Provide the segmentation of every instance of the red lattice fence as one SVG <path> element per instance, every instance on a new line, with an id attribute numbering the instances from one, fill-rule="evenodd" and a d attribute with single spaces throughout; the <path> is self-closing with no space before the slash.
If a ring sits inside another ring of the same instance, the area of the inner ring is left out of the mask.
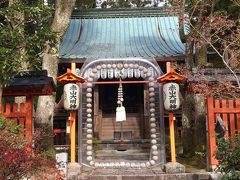
<path id="1" fill-rule="evenodd" d="M 214 152 L 216 149 L 216 125 L 218 120 L 221 119 L 224 123 L 225 129 L 226 127 L 226 133 L 225 131 L 226 138 L 233 135 L 233 136 L 240 133 L 240 99 L 235 100 L 231 99 L 214 99 L 213 97 L 209 97 L 207 100 L 207 108 L 208 126 L 208 130 L 209 150 L 209 162 L 210 166 L 213 166 L 218 164 L 217 158 L 216 160 L 214 156 Z"/>

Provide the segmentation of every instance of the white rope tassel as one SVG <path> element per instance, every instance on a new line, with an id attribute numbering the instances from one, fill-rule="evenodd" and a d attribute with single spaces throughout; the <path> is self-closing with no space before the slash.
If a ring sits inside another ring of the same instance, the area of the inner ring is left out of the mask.
<path id="1" fill-rule="evenodd" d="M 121 77 L 120 80 L 120 82 L 118 90 L 118 102 L 117 100 L 118 107 L 116 109 L 116 122 L 119 122 L 126 121 L 126 114 L 125 107 L 123 105 L 123 100 L 124 102 L 123 95 L 123 89 L 121 81 Z"/>

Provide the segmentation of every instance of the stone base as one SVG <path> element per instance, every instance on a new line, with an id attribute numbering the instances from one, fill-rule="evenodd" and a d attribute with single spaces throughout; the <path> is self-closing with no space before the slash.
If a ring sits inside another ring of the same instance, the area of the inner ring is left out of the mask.
<path id="1" fill-rule="evenodd" d="M 164 166 L 164 172 L 166 172 L 168 174 L 184 173 L 185 173 L 185 166 L 177 162 L 173 163 L 174 162 L 168 162 L 170 163 L 166 163 Z"/>
<path id="2" fill-rule="evenodd" d="M 78 179 L 78 177 L 81 173 L 81 165 L 77 163 L 69 163 L 68 166 L 67 179 L 69 180 L 73 180 Z"/>

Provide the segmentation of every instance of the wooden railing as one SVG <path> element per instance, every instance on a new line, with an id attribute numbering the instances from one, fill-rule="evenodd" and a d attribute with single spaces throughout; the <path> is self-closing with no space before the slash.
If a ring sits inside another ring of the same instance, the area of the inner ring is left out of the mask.
<path id="1" fill-rule="evenodd" d="M 214 154 L 215 151 L 217 146 L 216 145 L 216 137 L 217 133 L 216 130 L 216 126 L 219 120 L 222 121 L 223 129 L 225 129 L 225 135 L 227 139 L 229 136 L 233 136 L 240 133 L 240 99 L 232 100 L 234 99 L 215 99 L 212 97 L 208 97 L 207 100 L 207 108 L 208 130 L 209 150 L 209 165 L 212 166 L 217 165 L 218 163 L 217 159 L 215 159 Z"/>
<path id="2" fill-rule="evenodd" d="M 31 107 L 32 107 L 30 103 L 26 102 L 27 103 L 22 103 L 18 105 L 17 103 L 11 103 L 13 104 L 7 103 L 2 105 L 2 116 L 3 116 L 8 120 L 12 120 L 18 124 L 25 128 L 26 132 L 26 136 L 27 138 L 32 136 L 32 112 Z"/>

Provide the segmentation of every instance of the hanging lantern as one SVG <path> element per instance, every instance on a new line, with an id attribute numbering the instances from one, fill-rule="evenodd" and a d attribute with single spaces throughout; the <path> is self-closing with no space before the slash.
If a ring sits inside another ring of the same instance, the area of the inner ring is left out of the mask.
<path id="1" fill-rule="evenodd" d="M 172 83 L 167 83 L 163 85 L 164 102 L 164 106 L 166 110 L 173 111 L 179 109 L 180 105 L 180 98 L 179 85 L 176 83 L 174 83 L 170 82 Z"/>
<path id="2" fill-rule="evenodd" d="M 69 83 L 65 85 L 64 86 L 64 109 L 67 110 L 77 110 L 79 107 L 79 86 L 73 83 Z"/>

